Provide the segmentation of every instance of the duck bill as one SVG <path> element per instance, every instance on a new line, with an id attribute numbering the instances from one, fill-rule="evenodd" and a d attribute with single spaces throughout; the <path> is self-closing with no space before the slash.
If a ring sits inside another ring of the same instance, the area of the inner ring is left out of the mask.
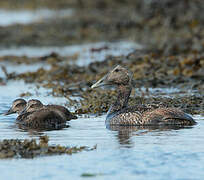
<path id="1" fill-rule="evenodd" d="M 97 87 L 103 86 L 107 84 L 106 82 L 107 78 L 107 75 L 104 76 L 104 77 L 99 80 L 94 84 L 90 87 L 93 89 L 94 88 L 99 88 Z"/>
<path id="2" fill-rule="evenodd" d="M 15 112 L 10 108 L 7 112 L 2 115 L 9 115 L 15 113 Z"/>

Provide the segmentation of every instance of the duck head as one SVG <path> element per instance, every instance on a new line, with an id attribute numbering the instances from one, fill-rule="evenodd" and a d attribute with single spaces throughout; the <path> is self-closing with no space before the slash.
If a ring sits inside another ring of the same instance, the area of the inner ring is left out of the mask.
<path id="1" fill-rule="evenodd" d="M 42 102 L 36 99 L 32 99 L 28 101 L 26 106 L 24 110 L 23 109 L 22 114 L 28 112 L 33 112 L 38 110 L 43 107 L 43 104 L 41 103 Z"/>
<path id="2" fill-rule="evenodd" d="M 132 81 L 132 72 L 131 72 L 127 69 L 119 65 L 118 65 L 107 74 L 102 78 L 96 82 L 96 83 L 91 86 L 91 88 L 95 88 L 106 85 L 114 85 L 118 86 L 122 85 L 124 86 L 131 85 Z"/>
<path id="3" fill-rule="evenodd" d="M 14 100 L 12 104 L 12 107 L 5 113 L 4 114 L 4 115 L 8 115 L 11 114 L 16 113 L 20 114 L 24 109 L 25 108 L 27 103 L 26 102 L 24 99 L 19 98 L 19 99 Z"/>

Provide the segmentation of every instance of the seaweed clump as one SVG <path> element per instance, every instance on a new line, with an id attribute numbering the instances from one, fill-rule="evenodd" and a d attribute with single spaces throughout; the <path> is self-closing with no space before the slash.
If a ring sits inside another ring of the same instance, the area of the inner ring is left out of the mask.
<path id="1" fill-rule="evenodd" d="M 72 155 L 73 153 L 77 153 L 83 151 L 88 151 L 92 150 L 97 148 L 96 147 L 92 148 L 89 148 L 85 146 L 77 147 L 67 147 L 58 145 L 56 146 L 52 146 L 48 145 L 49 138 L 47 137 L 49 136 L 41 136 L 40 139 L 39 143 L 34 139 L 29 140 L 27 139 L 23 140 L 15 139 L 6 139 L 2 141 L 0 141 L 0 159 L 15 158 L 32 158 L 40 156 L 44 156 L 57 155 L 65 154 Z"/>

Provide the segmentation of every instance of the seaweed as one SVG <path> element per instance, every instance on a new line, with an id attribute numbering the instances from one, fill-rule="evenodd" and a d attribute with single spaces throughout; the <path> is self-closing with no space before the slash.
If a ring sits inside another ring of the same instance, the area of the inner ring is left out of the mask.
<path id="1" fill-rule="evenodd" d="M 96 147 L 95 145 L 93 148 L 88 148 L 87 146 L 73 147 L 67 147 L 59 145 L 50 145 L 48 144 L 49 140 L 48 136 L 40 136 L 40 140 L 39 143 L 34 139 L 26 139 L 22 140 L 16 139 L 5 139 L 1 141 L 0 142 L 0 159 L 15 158 L 33 158 L 41 156 L 61 155 L 64 154 L 70 155 L 83 151 L 91 151 L 97 148 Z"/>

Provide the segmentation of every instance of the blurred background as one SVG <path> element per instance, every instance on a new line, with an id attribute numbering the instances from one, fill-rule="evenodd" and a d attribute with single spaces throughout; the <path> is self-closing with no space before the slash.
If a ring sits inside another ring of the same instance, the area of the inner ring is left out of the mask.
<path id="1" fill-rule="evenodd" d="M 25 45 L 46 46 L 61 46 L 71 44 L 102 41 L 111 41 L 124 39 L 141 43 L 147 47 L 158 49 L 169 53 L 188 52 L 192 50 L 199 51 L 203 51 L 203 20 L 204 22 L 203 10 L 204 6 L 202 0 L 182 0 L 178 1 L 174 0 L 99 0 L 60 0 L 56 1 L 48 0 L 9 0 L 0 2 L 1 28 L 0 27 L 1 46 Z"/>

